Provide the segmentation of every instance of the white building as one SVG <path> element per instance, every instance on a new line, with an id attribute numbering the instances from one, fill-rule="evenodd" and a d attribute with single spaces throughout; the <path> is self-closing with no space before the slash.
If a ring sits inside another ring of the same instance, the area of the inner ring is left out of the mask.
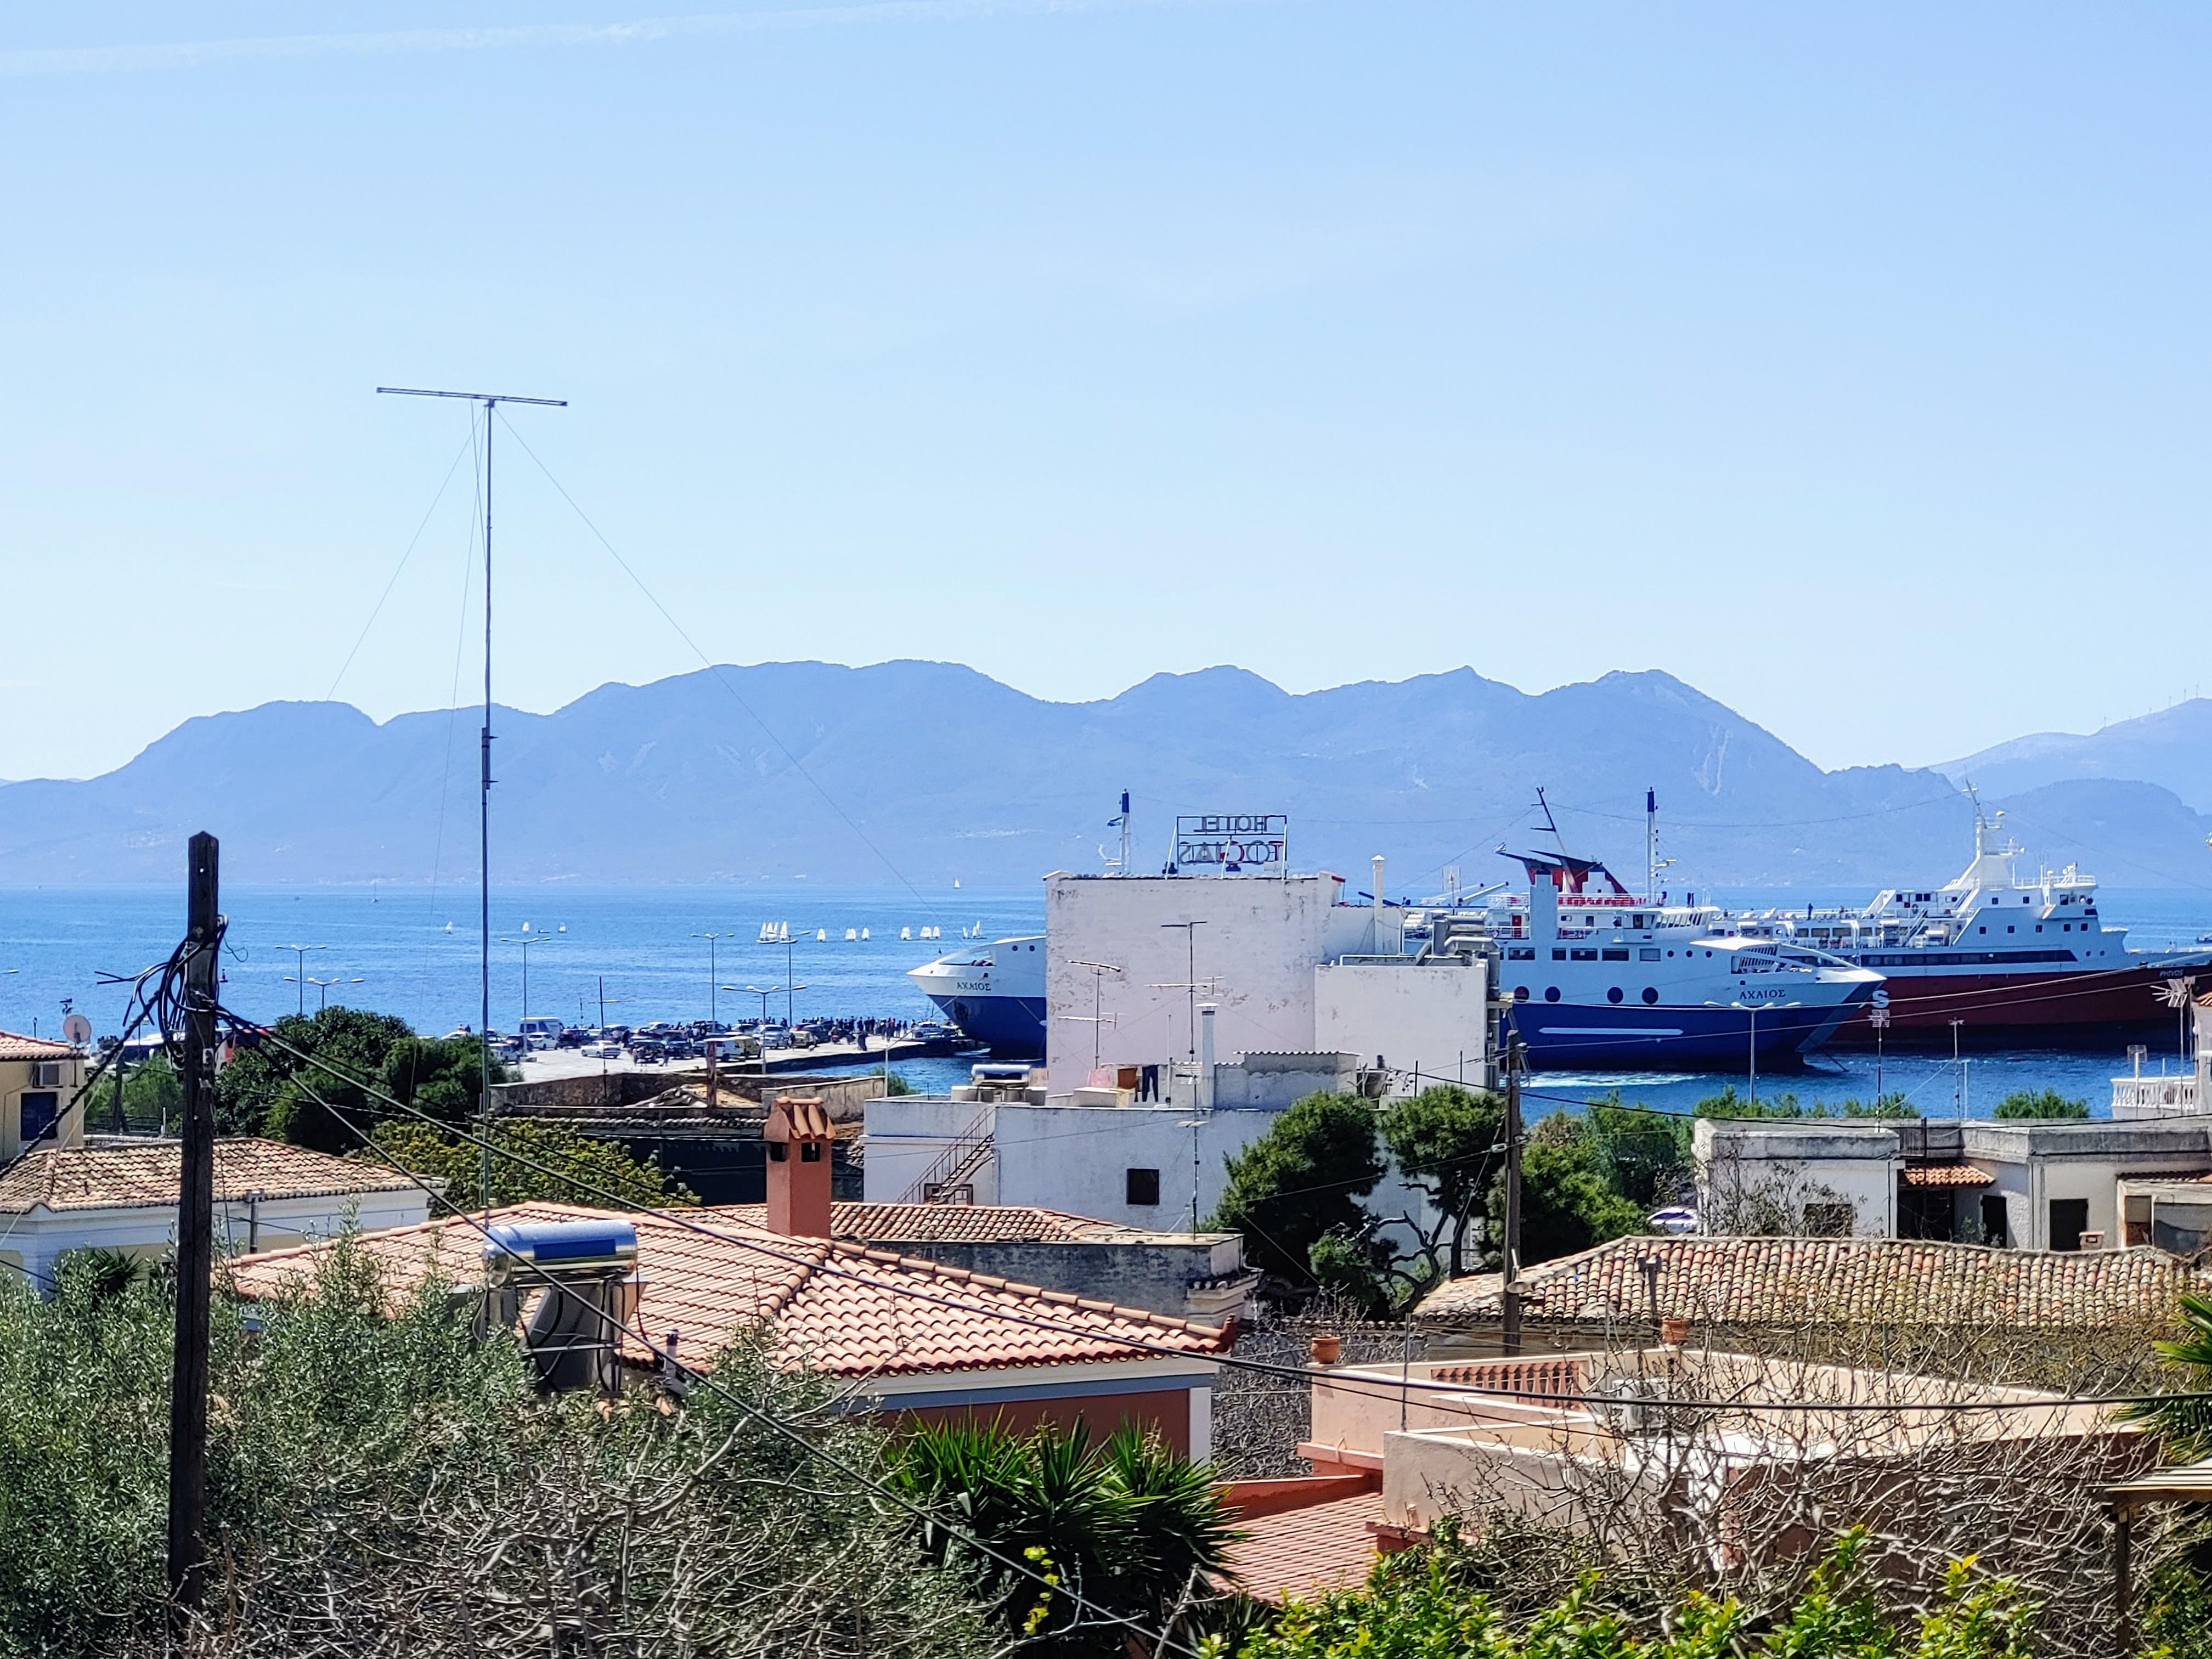
<path id="1" fill-rule="evenodd" d="M 948 1097 L 908 1095 L 877 1099 L 868 1104 L 863 1144 L 866 1200 L 877 1205 L 945 1201 L 1046 1208 L 1127 1226 L 1156 1231 L 1193 1227 L 1213 1212 L 1225 1184 L 1224 1159 L 1263 1135 L 1283 1109 L 1310 1093 L 1358 1091 L 1362 1083 L 1357 1060 L 1350 1054 L 1249 1054 L 1213 1068 L 1213 1105 L 1200 1103 L 1193 1068 L 1186 1064 L 1149 1067 L 1157 1086 L 1148 1099 L 1132 1088 L 1097 1085 L 1048 1094 L 1039 1073 L 957 1088 Z"/>
<path id="2" fill-rule="evenodd" d="M 1343 879 L 1331 874 L 1082 875 L 1058 872 L 1046 878 L 1047 1049 L 1053 1094 L 1110 1079 L 1122 1069 L 1200 1058 L 1199 1004 L 1215 1006 L 1218 1053 L 1234 1054 L 1343 1052 L 1390 1076 L 1389 1092 L 1407 1092 L 1413 1078 L 1488 1084 L 1488 965 L 1478 954 L 1407 951 L 1401 907 L 1343 902 Z"/>
<path id="3" fill-rule="evenodd" d="M 2212 1120 L 2202 1116 L 2123 1121 L 1971 1121 L 1699 1120 L 1694 1139 L 1701 1218 L 1708 1232 L 1890 1236 L 2061 1251 L 2138 1247 L 2189 1248 L 2188 1240 L 2212 1231 Z"/>
<path id="4" fill-rule="evenodd" d="M 1716 1234 L 1773 1234 L 1891 1237 L 1897 1231 L 1897 1191 L 1904 1162 L 1899 1133 L 1886 1123 L 1827 1120 L 1698 1119 L 1693 1128 L 1693 1152 L 1701 1216 L 1706 1230 Z"/>
<path id="5" fill-rule="evenodd" d="M 39 1147 L 0 1173 L 0 1266 L 21 1274 L 43 1292 L 52 1291 L 58 1260 L 67 1250 L 100 1246 L 152 1261 L 170 1255 L 176 1243 L 180 1148 L 176 1140 L 119 1139 L 102 1143 Z M 362 1231 L 415 1224 L 427 1218 L 429 1200 L 422 1185 L 380 1164 L 360 1163 L 264 1139 L 223 1139 L 216 1143 L 215 1228 L 218 1251 L 228 1255 L 329 1237 L 351 1227 Z"/>

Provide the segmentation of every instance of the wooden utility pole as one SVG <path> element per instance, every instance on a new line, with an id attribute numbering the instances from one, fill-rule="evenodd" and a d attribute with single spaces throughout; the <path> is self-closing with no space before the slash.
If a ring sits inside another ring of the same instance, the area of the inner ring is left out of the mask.
<path id="1" fill-rule="evenodd" d="M 1526 1050 L 1516 1035 L 1508 1031 L 1504 1127 L 1505 1159 L 1501 1304 L 1501 1347 L 1506 1356 L 1519 1355 L 1522 1346 L 1522 1296 L 1519 1285 L 1522 1248 L 1522 1128 L 1521 1090 Z"/>
<path id="2" fill-rule="evenodd" d="M 213 1222 L 217 957 L 220 937 L 217 840 L 201 831 L 188 844 L 188 908 L 184 987 L 181 1146 L 176 1257 L 176 1316 L 173 1370 L 167 1534 L 167 1573 L 172 1629 L 181 1632 L 202 1602 L 205 1565 L 204 1500 L 205 1486 Z"/>

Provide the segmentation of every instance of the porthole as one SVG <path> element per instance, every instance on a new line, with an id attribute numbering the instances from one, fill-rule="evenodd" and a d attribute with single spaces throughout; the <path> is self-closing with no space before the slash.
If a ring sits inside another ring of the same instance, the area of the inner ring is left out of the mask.
<path id="1" fill-rule="evenodd" d="M 1552 1003 L 1558 1003 L 1560 999 L 1560 991 L 1556 986 L 1547 988 L 1544 995 L 1547 1001 Z"/>
<path id="2" fill-rule="evenodd" d="M 1641 994 L 1643 1002 L 1648 1006 L 1656 1005 L 1659 999 L 1656 988 L 1645 987 Z"/>
<path id="3" fill-rule="evenodd" d="M 1618 1005 L 1623 1000 L 1623 993 L 1620 988 L 1616 986 L 1608 988 L 1607 994 L 1607 1001 L 1612 1004 Z"/>
<path id="4" fill-rule="evenodd" d="M 1516 987 L 1513 994 L 1515 1000 L 1524 1002 L 1528 1000 L 1530 994 L 1529 988 L 1526 985 Z"/>

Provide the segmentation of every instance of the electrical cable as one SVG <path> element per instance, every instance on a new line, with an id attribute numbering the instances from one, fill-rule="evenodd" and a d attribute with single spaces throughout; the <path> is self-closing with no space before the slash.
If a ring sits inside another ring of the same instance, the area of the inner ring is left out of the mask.
<path id="1" fill-rule="evenodd" d="M 474 446 L 473 421 L 470 437 L 456 453 L 447 471 L 396 568 L 325 695 L 325 702 L 335 698 L 336 692 L 400 577 L 442 498 L 461 458 Z"/>
<path id="2" fill-rule="evenodd" d="M 925 896 L 807 769 L 724 674 L 722 666 L 713 661 L 593 522 L 502 413 L 499 417 L 517 442 L 614 561 L 720 684 L 768 737 L 790 765 L 807 782 L 867 849 L 889 870 L 918 902 L 935 911 L 936 903 Z"/>
<path id="3" fill-rule="evenodd" d="M 364 1080 L 350 1077 L 322 1058 L 291 1046 L 264 1028 L 226 1008 L 218 1012 L 301 1060 L 460 1141 L 565 1183 L 617 1207 L 794 1267 L 949 1310 L 1059 1334 L 1102 1340 L 1095 1330 L 932 1293 L 807 1257 L 796 1256 L 748 1238 L 702 1224 L 678 1213 L 638 1203 L 494 1143 L 452 1128 Z M 1938 1410 L 1946 1411 L 2048 1409 L 2068 1405 L 2103 1406 L 2212 1398 L 2212 1390 L 2132 1396 L 2071 1396 L 2031 1401 L 1852 1402 L 1683 1400 L 1672 1402 L 1686 1407 L 1766 1411 Z M 1405 1390 L 1520 1398 L 1527 1390 L 1455 1383 L 1407 1382 L 1381 1385 L 1381 1396 L 1394 1397 Z M 1205 1355 L 1206 1364 L 1311 1382 L 1310 1371 L 1224 1354 Z M 1190 1351 L 1119 1334 L 1107 1340 L 1117 1345 L 1176 1358 L 1192 1358 Z M 1618 1405 L 1612 1396 L 1549 1394 L 1545 1398 L 1564 1403 Z"/>
<path id="4" fill-rule="evenodd" d="M 808 1438 L 803 1431 L 728 1389 L 714 1376 L 658 1347 L 642 1328 L 641 1311 L 639 1328 L 629 1328 L 642 1347 L 799 1448 L 919 1519 L 998 1564 L 1031 1580 L 1051 1595 L 1064 1595 L 1079 1608 L 1099 1614 L 1103 1622 L 1129 1631 L 1153 1644 L 1156 1652 L 1172 1650 L 1193 1659 L 1203 1659 L 1198 1651 L 1172 1639 L 1167 1632 L 1152 1630 L 1132 1617 L 1123 1617 L 1048 1577 L 1033 1565 L 1012 1557 L 882 1480 L 869 1476 Z M 301 1081 L 302 1091 L 362 1139 L 365 1147 L 435 1201 L 451 1203 L 444 1194 L 407 1169 L 363 1131 L 350 1114 L 325 1099 L 310 1085 Z M 548 1279 L 545 1289 L 562 1291 L 592 1315 L 604 1317 L 605 1310 L 563 1280 Z M 489 1224 L 456 1208 L 453 1216 L 492 1243 Z"/>

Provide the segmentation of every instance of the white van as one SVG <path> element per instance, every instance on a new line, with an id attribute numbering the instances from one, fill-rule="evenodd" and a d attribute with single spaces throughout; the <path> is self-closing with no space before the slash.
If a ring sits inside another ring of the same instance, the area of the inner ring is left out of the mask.
<path id="1" fill-rule="evenodd" d="M 550 1017 L 529 1017 L 519 1021 L 518 1033 L 529 1049 L 545 1050 L 556 1048 L 564 1027 L 559 1019 Z"/>

